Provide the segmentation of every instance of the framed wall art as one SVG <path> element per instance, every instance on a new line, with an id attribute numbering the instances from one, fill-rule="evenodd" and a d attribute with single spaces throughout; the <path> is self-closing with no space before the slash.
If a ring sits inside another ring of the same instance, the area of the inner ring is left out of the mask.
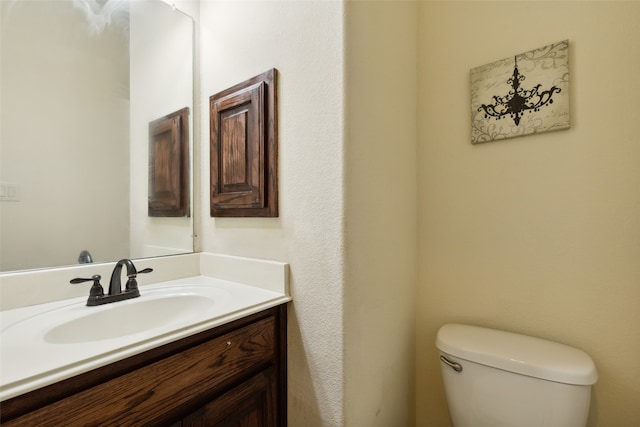
<path id="1" fill-rule="evenodd" d="M 569 101 L 569 44 L 567 39 L 550 45 L 519 54 L 472 69 L 470 74 L 471 84 L 471 143 L 476 144 L 526 135 L 570 128 Z"/>

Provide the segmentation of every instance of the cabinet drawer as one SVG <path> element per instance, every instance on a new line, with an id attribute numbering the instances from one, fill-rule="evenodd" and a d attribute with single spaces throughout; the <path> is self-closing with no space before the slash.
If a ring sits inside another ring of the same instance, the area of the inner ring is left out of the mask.
<path id="1" fill-rule="evenodd" d="M 119 377 L 73 395 L 3 424 L 7 426 L 62 425 L 164 425 L 192 406 L 199 405 L 203 396 L 212 396 L 237 382 L 244 376 L 262 369 L 267 365 L 275 362 L 275 320 L 273 315 L 253 323 Z"/>

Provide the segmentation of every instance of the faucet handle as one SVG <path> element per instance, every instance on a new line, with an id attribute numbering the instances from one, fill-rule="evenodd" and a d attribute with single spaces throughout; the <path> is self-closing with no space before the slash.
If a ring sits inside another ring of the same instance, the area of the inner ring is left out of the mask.
<path id="1" fill-rule="evenodd" d="M 97 281 L 98 285 L 101 278 L 101 276 L 99 275 L 94 275 L 90 278 L 75 278 L 71 280 L 70 281 L 71 284 L 76 284 L 83 283 L 89 281 L 94 281 L 94 285 Z"/>
<path id="2" fill-rule="evenodd" d="M 103 296 L 104 292 L 102 287 L 100 283 L 101 275 L 94 275 L 90 278 L 75 278 L 69 281 L 72 284 L 76 284 L 83 283 L 89 281 L 93 281 L 93 284 L 90 290 L 90 297 Z"/>
<path id="3" fill-rule="evenodd" d="M 137 290 L 137 286 L 136 275 L 139 274 L 149 273 L 153 271 L 153 269 L 151 268 L 145 268 L 145 269 L 138 271 L 134 274 L 127 276 L 129 277 L 125 288 L 128 291 L 135 291 Z"/>

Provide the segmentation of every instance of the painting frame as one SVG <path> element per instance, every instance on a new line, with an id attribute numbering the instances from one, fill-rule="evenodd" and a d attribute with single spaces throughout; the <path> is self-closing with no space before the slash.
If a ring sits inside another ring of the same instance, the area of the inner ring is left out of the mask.
<path id="1" fill-rule="evenodd" d="M 471 144 L 477 144 L 533 134 L 570 128 L 569 91 L 569 40 L 565 40 L 511 56 L 470 70 L 471 104 Z"/>

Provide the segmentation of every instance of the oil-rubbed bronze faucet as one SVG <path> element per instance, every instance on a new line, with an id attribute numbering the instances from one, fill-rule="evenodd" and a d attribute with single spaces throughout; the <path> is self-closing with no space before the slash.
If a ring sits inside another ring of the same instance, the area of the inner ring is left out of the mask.
<path id="1" fill-rule="evenodd" d="M 136 280 L 137 274 L 150 273 L 154 269 L 148 268 L 137 271 L 132 261 L 128 259 L 122 259 L 116 264 L 112 273 L 109 285 L 108 293 L 106 296 L 100 283 L 101 275 L 95 275 L 90 278 L 76 278 L 71 280 L 70 283 L 75 284 L 82 283 L 88 281 L 94 282 L 90 290 L 90 294 L 87 301 L 87 306 L 95 306 L 124 300 L 139 297 L 140 295 Z M 122 290 L 121 281 L 122 266 L 126 266 L 126 272 L 128 279 L 124 290 Z"/>

